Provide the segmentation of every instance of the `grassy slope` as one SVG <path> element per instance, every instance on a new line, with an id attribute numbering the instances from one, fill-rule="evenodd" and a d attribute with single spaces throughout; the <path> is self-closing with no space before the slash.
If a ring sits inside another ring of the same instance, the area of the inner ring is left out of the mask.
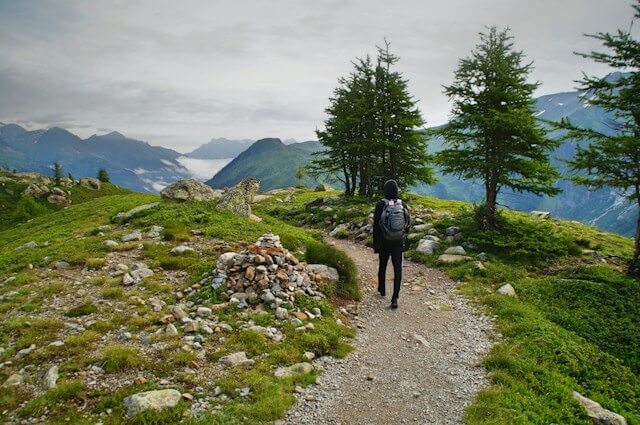
<path id="1" fill-rule="evenodd" d="M 34 361 L 60 363 L 61 377 L 58 387 L 34 398 L 32 393 L 0 388 L 0 405 L 25 417 L 42 415 L 46 408 L 50 423 L 65 422 L 72 418 L 74 423 L 96 423 L 97 414 L 113 408 L 112 417 L 99 417 L 106 424 L 122 423 L 122 399 L 132 393 L 155 388 L 161 379 L 172 376 L 196 358 L 174 345 L 160 358 L 149 358 L 132 348 L 117 342 L 105 346 L 104 338 L 124 331 L 153 333 L 157 328 L 158 313 L 153 313 L 149 306 L 135 306 L 134 298 L 156 296 L 171 304 L 176 302 L 170 288 L 152 279 L 136 287 L 122 288 L 118 281 L 107 277 L 86 283 L 101 287 L 102 299 L 99 303 L 83 303 L 67 312 L 68 316 L 91 314 L 99 320 L 86 331 L 66 338 L 64 347 L 59 349 L 47 347 L 50 342 L 63 337 L 63 321 L 49 317 L 40 307 L 45 300 L 78 290 L 73 284 L 62 279 L 42 286 L 38 274 L 57 261 L 63 260 L 75 265 L 101 267 L 108 250 L 102 243 L 107 239 L 118 239 L 126 230 L 115 226 L 104 236 L 98 236 L 97 227 L 109 223 L 109 218 L 118 212 L 159 199 L 153 195 L 131 193 L 126 195 L 108 196 L 73 205 L 66 209 L 39 216 L 28 222 L 0 231 L 0 278 L 15 276 L 15 280 L 0 287 L 0 296 L 13 292 L 13 296 L 1 304 L 0 347 L 11 347 L 0 357 L 0 361 L 12 360 L 16 351 L 35 343 L 39 349 L 27 359 L 15 360 L 11 368 L 0 369 L 0 381 L 4 381 L 10 372 Z M 293 325 L 276 321 L 271 314 L 250 316 L 258 325 L 279 327 L 286 336 L 285 342 L 277 345 L 254 331 L 239 331 L 229 335 L 207 358 L 214 364 L 225 353 L 243 350 L 251 357 L 264 354 L 252 369 L 236 369 L 223 376 L 182 377 L 182 391 L 193 391 L 194 386 L 201 385 L 211 391 L 219 385 L 230 398 L 219 414 L 207 415 L 199 421 L 187 421 L 183 423 L 253 423 L 280 418 L 292 404 L 294 385 L 306 385 L 313 381 L 314 375 L 295 375 L 290 378 L 278 379 L 273 376 L 272 367 L 303 361 L 303 352 L 311 351 L 319 355 L 342 356 L 350 350 L 342 338 L 353 335 L 353 329 L 338 325 L 333 317 L 331 303 L 307 301 L 303 298 L 298 301 L 323 310 L 323 318 L 315 320 L 315 331 L 295 332 Z M 202 273 L 211 270 L 219 252 L 212 248 L 200 257 L 171 257 L 168 252 L 171 246 L 189 239 L 191 229 L 199 229 L 208 237 L 226 241 L 235 248 L 254 241 L 265 232 L 272 231 L 280 235 L 285 246 L 293 250 L 304 249 L 308 245 L 318 246 L 316 235 L 267 216 L 259 223 L 216 210 L 211 203 L 191 203 L 179 204 L 164 202 L 130 221 L 130 227 L 145 229 L 152 225 L 164 226 L 167 246 L 146 244 L 144 252 L 151 267 L 161 266 L 166 269 L 182 269 L 189 273 L 188 286 L 200 280 Z M 155 377 L 146 384 L 132 384 L 115 390 L 88 390 L 74 375 L 91 364 L 103 365 L 108 374 L 125 374 L 130 378 L 138 374 Z M 176 409 L 158 414 L 143 415 L 128 423 L 177 423 L 186 407 L 182 401 Z M 233 307 L 216 313 L 220 319 L 234 326 L 240 317 Z M 134 308 L 134 314 L 115 313 L 104 307 L 103 302 L 119 303 L 126 309 Z M 237 397 L 236 388 L 252 387 L 251 398 Z M 14 250 L 28 241 L 38 242 L 38 248 Z M 331 253 L 331 247 L 320 244 L 321 252 L 314 255 L 321 257 Z M 138 243 L 120 245 L 125 249 L 135 249 Z M 209 293 L 210 302 L 216 302 L 218 293 Z M 75 406 L 86 405 L 81 416 Z M 32 400 L 25 406 L 19 406 L 25 400 Z M 35 265 L 35 270 L 29 270 L 27 264 Z"/>
<path id="2" fill-rule="evenodd" d="M 35 217 L 41 215 L 60 210 L 62 207 L 48 203 L 45 197 L 35 200 L 35 205 L 32 204 L 26 205 L 20 194 L 27 188 L 28 184 L 11 181 L 0 183 L 0 207 L 4 213 L 0 217 L 0 230 L 4 230 Z M 97 191 L 80 186 L 74 186 L 71 190 L 71 200 L 74 205 L 89 201 L 100 197 L 118 195 L 129 194 L 133 192 L 124 188 L 107 183 L 103 183 L 101 189 Z"/>
<path id="3" fill-rule="evenodd" d="M 462 227 L 468 254 L 474 256 L 483 251 L 489 256 L 485 271 L 475 271 L 472 263 L 448 267 L 437 262 L 437 256 L 422 256 L 410 250 L 407 254 L 431 266 L 442 268 L 453 277 L 467 282 L 462 290 L 496 317 L 498 329 L 505 338 L 497 343 L 484 362 L 494 384 L 479 394 L 465 415 L 468 424 L 522 424 L 535 423 L 590 424 L 588 418 L 571 396 L 571 391 L 576 390 L 625 416 L 630 424 L 640 424 L 640 310 L 640 283 L 623 276 L 624 262 L 630 257 L 632 244 L 629 239 L 574 222 L 534 220 L 522 213 L 504 211 L 500 231 L 482 232 L 476 227 L 471 204 L 426 197 L 408 196 L 409 205 L 416 209 L 427 207 L 439 212 L 448 211 L 452 215 L 432 220 L 441 234 L 450 225 Z M 288 206 L 269 200 L 263 207 L 266 211 L 300 225 L 325 227 L 324 218 L 334 215 L 340 221 L 364 223 L 372 207 L 371 203 L 357 199 L 331 206 L 331 211 L 306 211 L 302 203 L 319 195 L 304 193 Z M 505 283 L 513 283 L 520 299 L 495 294 L 494 289 Z M 600 257 L 581 252 L 583 248 L 595 249 Z M 449 245 L 442 242 L 438 255 Z"/>

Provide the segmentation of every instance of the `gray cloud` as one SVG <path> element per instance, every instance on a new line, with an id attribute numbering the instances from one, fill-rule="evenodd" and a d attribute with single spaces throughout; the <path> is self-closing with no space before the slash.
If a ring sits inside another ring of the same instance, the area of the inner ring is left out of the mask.
<path id="1" fill-rule="evenodd" d="M 35 0 L 28 2 L 0 2 L 0 122 L 23 122 L 31 128 L 61 125 L 83 136 L 112 129 L 140 139 L 186 151 L 214 137 L 245 138 L 278 137 L 304 140 L 314 138 L 313 130 L 322 125 L 327 100 L 339 76 L 349 73 L 351 59 L 371 53 L 386 36 L 401 59 L 397 67 L 409 78 L 411 90 L 429 124 L 440 124 L 447 119 L 449 107 L 440 85 L 449 83 L 459 58 L 468 54 L 477 42 L 477 33 L 488 25 L 511 26 L 517 46 L 536 64 L 532 77 L 543 83 L 539 94 L 571 89 L 582 71 L 595 74 L 607 73 L 606 68 L 575 56 L 572 51 L 588 51 L 599 46 L 581 34 L 627 27 L 631 18 L 630 2 L 623 0 L 536 0 L 451 0 L 443 2 L 413 0 L 398 2 L 375 0 L 328 1 L 295 0 L 218 2 L 199 0 L 180 2 L 150 0 L 136 1 Z"/>

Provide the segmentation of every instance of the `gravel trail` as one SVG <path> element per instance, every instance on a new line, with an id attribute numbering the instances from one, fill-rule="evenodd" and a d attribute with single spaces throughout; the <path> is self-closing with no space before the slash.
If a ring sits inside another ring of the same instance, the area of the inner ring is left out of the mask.
<path id="1" fill-rule="evenodd" d="M 403 285 L 397 311 L 389 308 L 392 285 L 392 267 L 389 262 L 387 280 L 387 297 L 383 298 L 377 293 L 377 255 L 369 248 L 351 241 L 333 240 L 337 248 L 346 252 L 357 264 L 364 299 L 357 307 L 355 322 L 360 329 L 354 342 L 355 350 L 344 359 L 323 358 L 314 363 L 322 370 L 316 383 L 297 394 L 298 401 L 284 422 L 288 424 L 444 424 L 461 424 L 464 410 L 471 402 L 475 393 L 488 384 L 485 371 L 479 364 L 481 359 L 491 347 L 489 337 L 494 331 L 492 320 L 474 310 L 463 297 L 456 293 L 457 284 L 440 271 L 405 260 L 403 270 Z"/>

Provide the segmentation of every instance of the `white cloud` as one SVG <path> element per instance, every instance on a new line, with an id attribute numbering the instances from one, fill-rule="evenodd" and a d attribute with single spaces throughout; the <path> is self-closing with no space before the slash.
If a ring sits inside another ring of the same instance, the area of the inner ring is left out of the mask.
<path id="1" fill-rule="evenodd" d="M 323 1 L 300 0 L 216 2 L 202 0 L 185 2 L 159 0 L 102 2 L 37 0 L 26 2 L 0 2 L 0 122 L 24 120 L 34 128 L 60 124 L 85 137 L 104 128 L 116 129 L 132 137 L 186 152 L 214 137 L 259 139 L 265 137 L 313 139 L 315 127 L 321 127 L 327 101 L 338 77 L 349 73 L 351 59 L 372 52 L 385 36 L 392 42 L 392 50 L 401 57 L 398 68 L 403 71 L 429 125 L 445 122 L 450 108 L 440 86 L 450 82 L 459 58 L 468 54 L 477 41 L 477 33 L 487 25 L 511 26 L 517 47 L 536 63 L 533 78 L 543 82 L 540 93 L 570 90 L 582 71 L 603 74 L 607 69 L 572 54 L 574 50 L 589 51 L 599 45 L 581 34 L 628 27 L 632 12 L 628 1 L 576 0 L 451 0 L 444 2 L 416 0 L 393 2 L 378 0 Z"/>

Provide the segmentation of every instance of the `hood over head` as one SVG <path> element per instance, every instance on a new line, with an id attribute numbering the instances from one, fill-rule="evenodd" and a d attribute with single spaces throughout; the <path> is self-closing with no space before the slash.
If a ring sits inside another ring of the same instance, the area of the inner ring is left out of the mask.
<path id="1" fill-rule="evenodd" d="M 384 188 L 383 190 L 385 199 L 398 199 L 398 192 L 399 190 L 397 182 L 394 180 L 389 180 L 384 184 Z"/>

